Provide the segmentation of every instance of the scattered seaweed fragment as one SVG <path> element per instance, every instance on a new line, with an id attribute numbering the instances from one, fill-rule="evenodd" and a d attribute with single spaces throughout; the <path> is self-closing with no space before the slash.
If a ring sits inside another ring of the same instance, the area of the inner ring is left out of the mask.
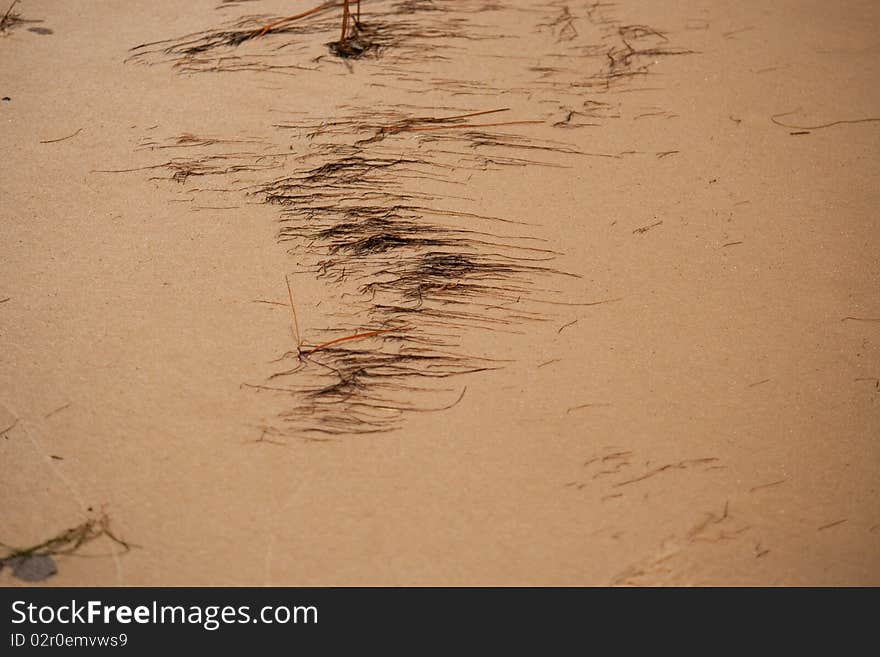
<path id="1" fill-rule="evenodd" d="M 5 36 L 21 26 L 28 24 L 36 24 L 43 23 L 43 20 L 36 20 L 23 18 L 20 12 L 16 10 L 19 0 L 12 0 L 8 7 L 0 16 L 0 36 Z M 28 31 L 36 34 L 43 35 L 53 34 L 53 30 L 45 27 L 37 26 L 27 27 Z"/>
<path id="2" fill-rule="evenodd" d="M 7 553 L 0 558 L 0 569 L 11 568 L 13 576 L 24 581 L 33 582 L 42 581 L 57 573 L 56 556 L 75 555 L 86 545 L 101 538 L 105 537 L 125 552 L 129 551 L 133 546 L 116 536 L 110 528 L 110 519 L 105 513 L 97 517 L 90 518 L 79 525 L 65 530 L 41 543 L 25 548 L 14 548 L 0 543 L 0 547 L 7 549 Z"/>
<path id="3" fill-rule="evenodd" d="M 19 12 L 13 11 L 20 0 L 13 0 L 0 19 L 0 34 L 5 34 L 21 23 L 25 22 L 21 17 Z"/>

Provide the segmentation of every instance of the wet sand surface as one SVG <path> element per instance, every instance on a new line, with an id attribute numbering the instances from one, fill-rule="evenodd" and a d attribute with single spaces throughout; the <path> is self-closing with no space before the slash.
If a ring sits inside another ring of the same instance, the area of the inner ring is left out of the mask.
<path id="1" fill-rule="evenodd" d="M 336 9 L 242 43 L 186 52 L 201 30 L 240 30 L 311 7 L 310 2 L 161 2 L 20 3 L 0 42 L 0 461 L 0 541 L 13 553 L 61 537 L 48 548 L 58 572 L 43 582 L 52 585 L 880 585 L 880 223 L 880 69 L 880 8 L 874 2 L 683 2 L 441 2 L 363 1 L 364 39 L 382 47 L 343 62 L 324 45 L 339 36 Z M 10 562 L 0 573 L 2 585 L 21 585 Z"/>

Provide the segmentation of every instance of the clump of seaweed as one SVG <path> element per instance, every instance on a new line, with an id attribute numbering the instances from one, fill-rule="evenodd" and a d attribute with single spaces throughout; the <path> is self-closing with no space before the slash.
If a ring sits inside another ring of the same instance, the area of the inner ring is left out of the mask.
<path id="1" fill-rule="evenodd" d="M 381 0 L 370 5 L 369 17 L 362 15 L 360 1 L 340 0 L 326 2 L 291 16 L 279 17 L 260 15 L 244 16 L 219 27 L 174 38 L 142 44 L 131 49 L 127 61 L 150 64 L 169 61 L 179 71 L 191 72 L 255 70 L 279 73 L 313 69 L 327 52 L 343 60 L 352 60 L 393 51 L 397 63 L 443 57 L 436 53 L 438 40 L 447 39 L 457 41 L 487 38 L 474 32 L 474 25 L 468 25 L 462 15 L 492 6 L 475 0 L 458 0 L 454 3 L 397 3 Z M 411 18 L 413 14 L 422 11 L 436 12 L 443 18 L 428 22 Z M 339 37 L 329 42 L 321 41 L 320 37 L 337 31 Z M 322 44 L 328 49 L 321 53 L 314 48 Z M 342 15 L 341 31 L 337 12 L 340 8 Z"/>
<path id="2" fill-rule="evenodd" d="M 694 54 L 693 50 L 677 48 L 668 45 L 669 39 L 663 32 L 644 25 L 624 25 L 616 27 L 622 46 L 608 50 L 607 55 L 610 61 L 610 70 L 609 77 L 618 77 L 623 74 L 630 75 L 645 74 L 648 64 L 636 63 L 640 58 L 655 58 L 663 56 Z"/>
<path id="3" fill-rule="evenodd" d="M 268 377 L 272 385 L 251 387 L 288 395 L 293 402 L 270 435 L 321 436 L 380 432 L 395 428 L 408 412 L 438 410 L 437 395 L 455 396 L 455 390 L 437 384 L 457 377 L 497 369 L 503 365 L 499 359 L 474 353 L 464 345 L 478 332 L 515 332 L 522 323 L 547 321 L 551 315 L 539 293 L 554 293 L 536 284 L 567 274 L 551 266 L 557 252 L 545 247 L 541 238 L 501 229 L 506 226 L 525 226 L 521 222 L 477 214 L 447 206 L 452 197 L 411 190 L 408 184 L 429 181 L 440 186 L 459 186 L 469 171 L 510 166 L 541 165 L 542 161 L 511 154 L 523 149 L 576 157 L 579 152 L 568 145 L 531 138 L 514 131 L 535 121 L 485 121 L 484 117 L 507 109 L 463 111 L 445 116 L 356 108 L 331 122 L 302 121 L 277 124 L 281 131 L 295 130 L 309 145 L 308 155 L 292 161 L 292 171 L 251 191 L 260 201 L 281 208 L 279 239 L 301 263 L 301 273 L 310 273 L 336 289 L 335 296 L 344 300 L 346 311 L 329 315 L 334 324 L 326 329 L 311 327 L 307 334 L 316 342 L 298 339 L 297 349 L 281 359 L 293 359 L 293 365 Z"/>
<path id="4" fill-rule="evenodd" d="M 0 35 L 4 35 L 9 33 L 13 29 L 26 21 L 21 17 L 20 13 L 14 10 L 19 1 L 20 0 L 13 0 L 0 19 Z"/>
<path id="5" fill-rule="evenodd" d="M 327 44 L 330 52 L 342 58 L 349 59 L 356 59 L 361 57 L 377 47 L 377 43 L 373 38 L 376 34 L 375 30 L 367 27 L 361 22 L 361 0 L 356 0 L 356 11 L 352 11 L 350 7 L 350 0 L 343 0 L 342 26 L 340 39 Z"/>
<path id="6" fill-rule="evenodd" d="M 584 96 L 607 94 L 646 78 L 660 58 L 694 52 L 674 45 L 666 32 L 647 25 L 623 24 L 612 15 L 613 4 L 600 2 L 578 3 L 561 0 L 540 4 L 491 2 L 487 0 L 374 0 L 360 12 L 360 3 L 340 0 L 326 2 L 288 17 L 246 15 L 217 28 L 134 47 L 128 61 L 150 64 L 169 62 L 180 72 L 218 72 L 247 71 L 290 74 L 321 69 L 326 62 L 341 62 L 350 68 L 353 60 L 369 60 L 369 86 L 454 97 L 469 96 L 482 103 L 482 99 L 518 96 L 535 106 L 544 106 L 540 118 L 561 129 L 596 127 L 608 118 L 621 118 L 620 106 Z M 470 75 L 462 77 L 458 64 L 467 57 Z M 530 39 L 527 50 L 518 45 L 521 39 Z M 522 61 L 522 67 L 509 67 L 511 61 Z"/>
<path id="7" fill-rule="evenodd" d="M 632 90 L 659 57 L 691 53 L 672 45 L 666 33 L 644 25 L 627 25 L 613 18 L 609 3 L 553 1 L 539 5 L 473 0 L 375 0 L 362 18 L 359 3 L 336 0 L 288 17 L 245 16 L 220 28 L 133 48 L 131 60 L 150 64 L 169 60 L 178 71 L 256 71 L 289 73 L 335 61 L 361 60 L 369 72 L 359 93 L 389 87 L 419 96 L 418 104 L 389 106 L 378 100 L 362 106 L 342 106 L 328 116 L 295 115 L 277 123 L 263 155 L 213 152 L 232 140 L 187 137 L 143 143 L 144 148 L 195 148 L 197 156 L 175 158 L 150 167 L 164 170 L 170 180 L 185 182 L 194 176 L 231 176 L 247 169 L 256 181 L 245 188 L 252 200 L 278 209 L 278 240 L 296 260 L 298 274 L 314 277 L 338 303 L 300 331 L 292 290 L 288 289 L 296 343 L 261 384 L 245 384 L 251 389 L 283 396 L 286 410 L 262 428 L 261 442 L 280 442 L 286 437 L 317 440 L 396 429 L 407 414 L 452 407 L 465 391 L 459 379 L 504 367 L 500 347 L 487 354 L 484 334 L 524 333 L 527 326 L 552 320 L 557 306 L 595 305 L 568 301 L 562 283 L 573 275 L 554 265 L 560 253 L 549 247 L 528 221 L 476 211 L 469 196 L 473 177 L 514 168 L 575 166 L 583 156 L 618 157 L 622 154 L 586 153 L 567 141 L 548 138 L 552 130 L 598 127 L 625 114 L 623 102 L 612 95 L 616 90 Z M 462 57 L 480 60 L 463 76 L 454 61 Z M 523 38 L 531 39 L 528 53 L 517 47 Z M 335 33 L 333 42 L 318 36 Z"/>
<path id="8" fill-rule="evenodd" d="M 13 576 L 24 581 L 34 582 L 43 580 L 57 573 L 56 556 L 75 555 L 86 545 L 101 538 L 105 537 L 125 552 L 129 551 L 133 546 L 115 535 L 110 527 L 110 519 L 105 513 L 95 517 L 89 518 L 82 523 L 66 530 L 38 544 L 25 548 L 15 548 L 2 544 L 0 546 L 6 549 L 7 553 L 0 558 L 0 569 L 11 568 Z"/>
<path id="9" fill-rule="evenodd" d="M 337 341 L 333 346 L 312 347 L 297 355 L 297 367 L 274 375 L 272 385 L 249 387 L 288 394 L 292 401 L 290 408 L 279 415 L 279 430 L 273 434 L 311 439 L 317 436 L 330 437 L 344 435 L 378 433 L 396 428 L 407 413 L 447 410 L 458 403 L 464 395 L 464 387 L 460 390 L 438 386 L 436 382 L 466 374 L 488 371 L 497 367 L 487 359 L 483 361 L 439 352 L 435 349 L 403 344 L 388 350 L 388 344 L 409 339 L 388 331 L 376 342 L 366 338 L 359 341 L 360 346 L 346 346 Z M 280 387 L 279 380 L 291 380 L 290 387 Z M 437 403 L 445 395 L 450 399 L 447 403 Z M 369 332 L 373 337 L 381 332 Z"/>
<path id="10" fill-rule="evenodd" d="M 0 35 L 4 36 L 8 34 L 17 27 L 26 23 L 38 23 L 41 21 L 30 21 L 21 17 L 21 12 L 15 11 L 15 7 L 18 3 L 18 0 L 12 0 L 12 2 L 0 18 Z"/>
<path id="11" fill-rule="evenodd" d="M 19 0 L 12 0 L 5 12 L 0 15 L 0 36 L 6 36 L 19 27 L 28 24 L 36 24 L 43 23 L 43 20 L 26 19 L 22 17 L 21 13 L 15 9 L 18 4 Z M 45 27 L 37 26 L 27 28 L 28 31 L 39 35 L 48 35 L 53 34 L 53 30 Z"/>
<path id="12" fill-rule="evenodd" d="M 533 119 L 503 120 L 509 108 L 453 110 L 439 117 L 425 108 L 401 109 L 350 107 L 331 121 L 308 118 L 278 123 L 275 128 L 281 136 L 299 138 L 305 146 L 263 164 L 284 174 L 247 190 L 251 198 L 280 210 L 278 239 L 297 260 L 301 271 L 328 285 L 328 293 L 342 301 L 344 309 L 324 314 L 328 326 L 311 325 L 301 337 L 297 326 L 296 349 L 279 359 L 285 366 L 251 389 L 283 395 L 291 400 L 275 425 L 263 427 L 264 436 L 323 440 L 346 434 L 376 433 L 396 428 L 408 413 L 449 408 L 437 398 L 458 398 L 462 388 L 450 385 L 455 378 L 499 369 L 504 361 L 468 346 L 479 333 L 518 333 L 523 324 L 550 320 L 556 291 L 538 283 L 569 275 L 551 265 L 558 254 L 530 232 L 527 222 L 475 213 L 455 206 L 465 200 L 454 194 L 475 172 L 526 166 L 567 166 L 557 159 L 583 155 L 569 144 L 539 139 L 522 131 L 543 124 Z M 206 153 L 235 140 L 186 134 L 141 142 L 144 149 L 199 147 L 199 156 L 176 158 L 149 167 L 167 172 L 155 178 L 184 182 L 196 175 L 227 175 L 250 170 L 267 157 Z M 271 153 L 284 153 L 286 149 L 266 147 Z M 434 192 L 422 190 L 429 181 Z"/>

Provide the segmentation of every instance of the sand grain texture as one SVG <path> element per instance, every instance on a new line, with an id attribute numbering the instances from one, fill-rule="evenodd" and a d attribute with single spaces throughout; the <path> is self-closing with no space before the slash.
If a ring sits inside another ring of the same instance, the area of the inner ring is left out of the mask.
<path id="1" fill-rule="evenodd" d="M 880 584 L 880 507 L 877 503 L 880 423 L 880 184 L 879 8 L 872 2 L 662 3 L 364 1 L 366 36 L 383 47 L 343 63 L 325 45 L 338 35 L 335 14 L 229 48 L 180 54 L 178 37 L 307 10 L 309 2 L 196 2 L 58 3 L 24 0 L 15 7 L 22 20 L 0 35 L 0 451 L 0 542 L 21 550 L 100 517 L 130 549 L 100 535 L 75 553 L 55 556 L 51 585 L 601 585 Z M 20 585 L 9 567 L 0 572 L 3 585 Z"/>

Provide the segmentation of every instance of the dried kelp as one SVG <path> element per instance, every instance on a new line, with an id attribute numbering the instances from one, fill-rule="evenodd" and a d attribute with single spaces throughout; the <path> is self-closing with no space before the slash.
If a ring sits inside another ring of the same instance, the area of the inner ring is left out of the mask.
<path id="1" fill-rule="evenodd" d="M 15 11 L 15 8 L 19 0 L 13 0 L 1 17 L 0 15 L 0 34 L 4 34 L 10 31 L 15 27 L 23 22 L 24 22 L 19 12 Z"/>
<path id="2" fill-rule="evenodd" d="M 268 148 L 262 152 L 240 151 L 228 151 L 216 153 L 205 152 L 191 156 L 181 155 L 155 164 L 126 169 L 95 170 L 95 173 L 119 173 L 135 171 L 154 171 L 158 174 L 150 176 L 150 180 L 169 180 L 182 184 L 189 182 L 191 178 L 212 177 L 223 177 L 233 174 L 268 171 L 281 168 L 285 159 L 293 155 L 288 152 L 275 152 Z M 136 149 L 152 151 L 171 149 L 203 148 L 216 145 L 243 144 L 265 145 L 256 140 L 199 137 L 188 133 L 157 142 L 154 138 L 143 138 Z"/>
<path id="3" fill-rule="evenodd" d="M 77 554 L 85 545 L 104 537 L 125 552 L 129 551 L 133 546 L 120 538 L 111 530 L 109 517 L 104 513 L 96 517 L 91 517 L 75 527 L 70 528 L 38 544 L 25 548 L 14 548 L 0 544 L 8 552 L 0 558 L 0 569 L 11 568 L 14 576 L 25 581 L 40 581 L 53 575 L 58 571 L 54 557 Z"/>
<path id="4" fill-rule="evenodd" d="M 17 8 L 20 0 L 12 0 L 4 12 L 0 16 L 0 36 L 4 36 L 21 27 L 28 24 L 36 24 L 43 23 L 44 20 L 26 19 Z M 28 27 L 27 30 L 42 35 L 54 33 L 51 29 L 40 27 Z"/>
<path id="5" fill-rule="evenodd" d="M 177 38 L 142 44 L 133 48 L 127 61 L 150 64 L 169 61 L 179 71 L 192 72 L 253 70 L 290 73 L 300 69 L 312 69 L 328 53 L 347 60 L 392 53 L 396 63 L 442 57 L 438 50 L 438 41 L 478 40 L 490 36 L 474 31 L 478 26 L 464 17 L 469 14 L 496 9 L 491 3 L 473 0 L 431 3 L 381 1 L 364 3 L 364 12 L 342 23 L 345 27 L 340 38 L 327 39 L 338 34 L 343 2 L 326 2 L 290 17 L 250 15 L 229 22 L 223 26 L 185 35 Z M 431 12 L 431 21 L 413 19 L 414 13 Z M 450 44 L 444 44 L 443 49 L 448 50 Z"/>
<path id="6" fill-rule="evenodd" d="M 538 295 L 553 293 L 537 283 L 564 275 L 551 265 L 556 253 L 509 219 L 480 215 L 450 206 L 455 197 L 418 192 L 421 180 L 452 187 L 463 184 L 466 173 L 492 167 L 541 165 L 541 161 L 507 153 L 526 149 L 559 156 L 577 156 L 578 151 L 565 144 L 544 141 L 516 132 L 531 121 L 485 121 L 506 109 L 460 112 L 445 117 L 388 110 L 373 112 L 363 107 L 350 109 L 330 122 L 303 120 L 278 124 L 279 131 L 293 131 L 308 143 L 309 155 L 287 164 L 292 171 L 252 191 L 262 202 L 281 207 L 279 241 L 295 254 L 303 269 L 328 284 L 328 294 L 344 300 L 347 312 L 331 314 L 332 326 L 308 328 L 308 338 L 284 358 L 292 365 L 270 377 L 271 385 L 256 388 L 290 394 L 292 403 L 273 435 L 330 435 L 379 432 L 396 427 L 405 413 L 438 408 L 437 398 L 456 395 L 447 380 L 500 367 L 502 362 L 491 356 L 473 353 L 465 344 L 478 332 L 516 332 L 523 323 L 546 321 L 550 315 Z"/>
<path id="7" fill-rule="evenodd" d="M 259 442 L 279 442 L 288 437 L 325 441 L 342 435 L 384 432 L 396 428 L 407 414 L 450 407 L 460 399 L 468 376 L 504 367 L 504 349 L 486 350 L 484 336 L 526 332 L 526 326 L 554 319 L 556 306 L 579 304 L 563 291 L 571 275 L 554 264 L 559 253 L 544 241 L 528 217 L 498 217 L 482 212 L 467 195 L 481 177 L 514 168 L 580 166 L 586 156 L 622 157 L 612 153 L 586 153 L 553 133 L 597 126 L 633 113 L 615 91 L 633 89 L 660 57 L 690 53 L 674 45 L 663 30 L 616 21 L 611 4 L 595 2 L 502 3 L 485 0 L 377 0 L 363 3 L 363 12 L 339 19 L 344 2 L 327 2 L 289 17 L 246 16 L 214 29 L 133 48 L 130 61 L 151 64 L 170 62 L 178 72 L 246 71 L 296 74 L 303 69 L 333 73 L 353 69 L 349 60 L 358 59 L 358 93 L 370 97 L 359 105 L 342 105 L 325 117 L 287 112 L 271 127 L 274 134 L 258 139 L 181 136 L 142 142 L 142 149 L 189 149 L 194 152 L 148 167 L 165 172 L 157 177 L 185 183 L 195 176 L 219 176 L 215 191 L 229 191 L 233 182 L 255 201 L 278 209 L 278 241 L 295 258 L 298 273 L 324 284 L 327 297 L 339 301 L 307 326 L 298 327 L 292 291 L 290 297 L 296 343 L 262 382 L 245 384 L 251 389 L 283 397 L 286 408 L 274 422 L 263 423 Z M 417 103 L 389 106 L 382 101 L 384 87 L 413 96 Z"/>
<path id="8" fill-rule="evenodd" d="M 342 1 L 325 2 L 291 17 L 247 15 L 210 30 L 134 47 L 127 61 L 151 64 L 167 62 L 180 72 L 255 72 L 297 74 L 307 71 L 337 72 L 331 63 L 360 59 L 371 86 L 445 97 L 471 97 L 474 104 L 484 104 L 500 97 L 518 97 L 537 107 L 534 115 L 560 128 L 595 127 L 607 119 L 621 117 L 620 105 L 594 97 L 627 87 L 649 77 L 652 68 L 661 58 L 693 52 L 674 45 L 666 32 L 646 25 L 625 25 L 615 18 L 613 3 L 555 0 L 543 4 L 493 2 L 486 0 L 375 0 L 363 3 L 362 16 L 352 16 L 339 39 Z M 462 78 L 460 63 L 468 60 L 468 76 Z M 522 67 L 509 67 L 509 61 L 522 61 Z"/>

